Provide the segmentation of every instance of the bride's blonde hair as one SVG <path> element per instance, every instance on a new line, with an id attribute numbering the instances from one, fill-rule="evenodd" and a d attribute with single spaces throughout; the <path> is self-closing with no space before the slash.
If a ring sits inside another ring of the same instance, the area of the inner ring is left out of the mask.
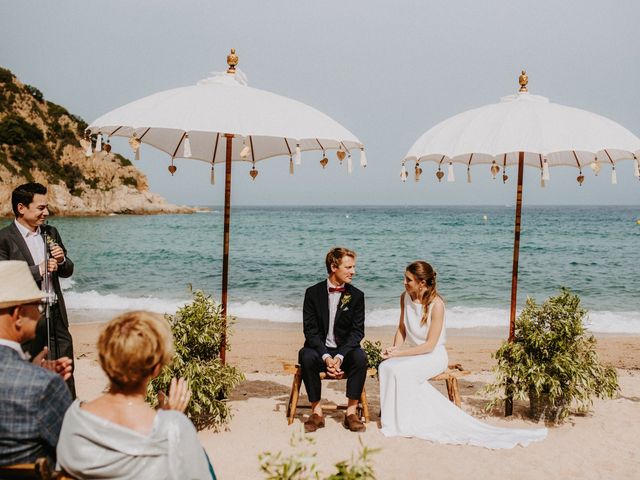
<path id="1" fill-rule="evenodd" d="M 436 280 L 436 273 L 431 265 L 423 261 L 415 261 L 407 266 L 406 271 L 410 273 L 419 281 L 424 281 L 426 285 L 426 289 L 420 300 L 423 306 L 423 309 L 421 321 L 421 326 L 427 322 L 428 318 L 429 307 L 434 300 L 438 297 L 442 298 L 437 291 Z"/>

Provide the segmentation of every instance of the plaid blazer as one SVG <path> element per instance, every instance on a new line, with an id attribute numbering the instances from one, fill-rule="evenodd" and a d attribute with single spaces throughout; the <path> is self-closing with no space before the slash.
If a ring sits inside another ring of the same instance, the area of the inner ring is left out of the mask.
<path id="1" fill-rule="evenodd" d="M 17 352 L 8 346 L 0 345 L 0 465 L 8 465 L 18 463 L 32 463 L 39 457 L 47 457 L 51 460 L 55 459 L 55 451 L 65 412 L 72 402 L 69 390 L 60 376 L 50 371 L 23 360 Z"/>

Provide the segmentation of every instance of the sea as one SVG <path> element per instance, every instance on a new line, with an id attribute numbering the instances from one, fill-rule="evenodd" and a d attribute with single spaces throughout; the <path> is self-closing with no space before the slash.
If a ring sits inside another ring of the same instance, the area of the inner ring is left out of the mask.
<path id="1" fill-rule="evenodd" d="M 229 313 L 240 318 L 301 324 L 305 288 L 327 277 L 323 257 L 332 246 L 345 246 L 358 252 L 354 284 L 366 293 L 366 324 L 370 326 L 397 325 L 404 270 L 409 263 L 420 258 L 432 264 L 437 271 L 438 289 L 446 301 L 448 329 L 508 328 L 514 229 L 514 206 L 391 206 L 281 207 L 232 207 L 230 242 Z M 186 215 L 117 216 L 73 218 L 51 217 L 49 223 L 59 229 L 76 270 L 71 278 L 63 281 L 64 294 L 71 317 L 89 321 L 101 311 L 144 309 L 171 314 L 191 299 L 190 288 L 201 289 L 218 301 L 221 291 L 223 216 L 221 207 L 209 207 L 210 211 Z M 523 208 L 518 289 L 518 310 L 529 296 L 540 302 L 566 286 L 579 295 L 589 313 L 585 323 L 592 332 L 640 334 L 640 206 L 528 206 Z"/>

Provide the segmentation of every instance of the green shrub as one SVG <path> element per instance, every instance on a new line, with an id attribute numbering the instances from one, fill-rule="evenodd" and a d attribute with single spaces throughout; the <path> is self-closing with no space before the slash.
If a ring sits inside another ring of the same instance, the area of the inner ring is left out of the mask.
<path id="1" fill-rule="evenodd" d="M 378 369 L 379 365 L 382 361 L 382 345 L 380 341 L 372 342 L 366 339 L 363 343 L 363 349 L 367 355 L 368 361 L 368 367 Z"/>
<path id="2" fill-rule="evenodd" d="M 127 166 L 131 166 L 132 164 L 132 162 L 125 157 L 120 154 L 117 154 L 117 152 L 114 156 L 117 161 L 119 161 L 120 164 L 125 167 Z"/>
<path id="3" fill-rule="evenodd" d="M 25 89 L 39 102 L 43 102 L 44 98 L 42 92 L 37 88 L 33 86 L 26 84 L 25 85 Z"/>
<path id="4" fill-rule="evenodd" d="M 47 101 L 48 112 L 50 116 L 54 117 L 56 119 L 64 115 L 70 117 L 69 113 L 65 108 L 50 101 Z"/>
<path id="5" fill-rule="evenodd" d="M 159 391 L 167 392 L 172 378 L 181 377 L 187 381 L 192 391 L 192 396 L 186 413 L 198 430 L 211 427 L 217 429 L 231 419 L 231 412 L 227 404 L 227 399 L 232 389 L 244 379 L 244 375 L 233 366 L 223 365 L 219 357 L 224 327 L 224 318 L 221 312 L 221 306 L 200 290 L 193 292 L 193 301 L 179 309 L 175 315 L 167 315 L 175 340 L 175 355 L 171 363 L 164 368 L 159 376 L 150 383 L 147 398 L 154 405 L 158 404 L 157 395 Z"/>
<path id="6" fill-rule="evenodd" d="M 0 83 L 5 83 L 5 84 L 9 83 L 13 83 L 14 76 L 10 70 L 0 67 Z"/>
<path id="7" fill-rule="evenodd" d="M 44 142 L 44 133 L 36 126 L 31 124 L 16 114 L 10 114 L 1 121 L 0 122 L 0 144 L 15 145 L 23 145 L 30 142 Z"/>
<path id="8" fill-rule="evenodd" d="M 131 186 L 135 188 L 137 188 L 138 183 L 136 179 L 133 177 L 125 177 L 121 180 L 124 185 Z"/>
<path id="9" fill-rule="evenodd" d="M 592 402 L 592 397 L 613 398 L 619 390 L 615 369 L 600 364 L 596 350 L 596 339 L 586 331 L 583 321 L 587 313 L 580 305 L 579 297 L 566 288 L 561 288 L 560 295 L 547 299 L 540 307 L 530 297 L 515 324 L 515 340 L 510 343 L 505 341 L 493 357 L 497 359 L 494 383 L 486 387 L 486 391 L 495 396 L 488 408 L 493 407 L 498 402 L 510 396 L 522 400 L 529 396 L 532 416 L 561 422 L 569 413 L 569 409 L 575 404 L 580 411 L 587 411 Z"/>
<path id="10" fill-rule="evenodd" d="M 352 456 L 350 460 L 341 461 L 335 464 L 337 472 L 322 478 L 321 473 L 318 469 L 316 463 L 317 452 L 313 451 L 311 447 L 315 444 L 315 438 L 301 433 L 293 433 L 289 443 L 295 452 L 285 457 L 282 452 L 273 453 L 268 451 L 260 454 L 259 458 L 261 471 L 266 475 L 266 480 L 318 480 L 322 479 L 327 480 L 375 480 L 375 475 L 370 456 L 380 450 L 365 447 L 360 439 L 361 447 L 357 457 Z"/>

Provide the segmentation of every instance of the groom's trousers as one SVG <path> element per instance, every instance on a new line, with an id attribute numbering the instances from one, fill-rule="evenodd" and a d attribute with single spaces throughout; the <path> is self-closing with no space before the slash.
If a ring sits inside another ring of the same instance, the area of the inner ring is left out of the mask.
<path id="1" fill-rule="evenodd" d="M 299 352 L 298 360 L 301 367 L 302 375 L 302 379 L 310 402 L 318 402 L 321 398 L 321 382 L 319 374 L 326 371 L 326 365 L 319 354 L 315 349 L 307 347 L 303 347 Z M 360 399 L 367 375 L 368 362 L 366 354 L 361 348 L 356 348 L 347 353 L 340 368 L 346 373 L 347 385 L 346 396 L 350 399 L 356 400 Z M 329 348 L 328 352 L 333 358 L 337 352 L 337 349 Z"/>

